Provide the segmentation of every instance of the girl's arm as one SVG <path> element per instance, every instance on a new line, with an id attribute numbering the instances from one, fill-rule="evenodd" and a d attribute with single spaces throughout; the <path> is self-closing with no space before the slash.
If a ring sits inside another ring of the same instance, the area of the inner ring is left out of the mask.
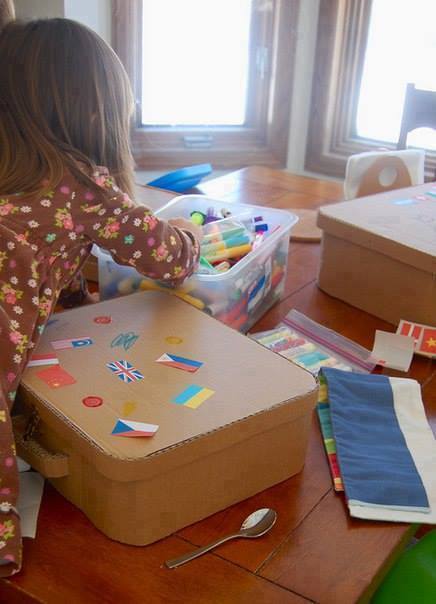
<path id="1" fill-rule="evenodd" d="M 135 267 L 139 272 L 153 279 L 176 283 L 182 281 L 192 273 L 199 259 L 199 242 L 194 234 L 195 227 L 191 230 L 177 227 L 157 218 L 147 207 L 134 204 L 129 197 L 118 189 L 109 175 L 97 174 L 94 180 L 108 193 L 108 197 L 81 189 L 77 191 L 71 206 L 72 219 L 83 237 L 109 251 L 118 263 Z"/>

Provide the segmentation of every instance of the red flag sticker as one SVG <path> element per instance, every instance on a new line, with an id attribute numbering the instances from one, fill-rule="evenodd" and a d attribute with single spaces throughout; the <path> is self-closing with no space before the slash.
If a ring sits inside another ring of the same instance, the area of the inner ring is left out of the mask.
<path id="1" fill-rule="evenodd" d="M 419 348 L 419 351 L 436 355 L 436 328 L 424 328 L 422 338 L 421 344 Z"/>
<path id="2" fill-rule="evenodd" d="M 58 388 L 64 386 L 70 385 L 76 383 L 76 379 L 60 366 L 54 366 L 49 368 L 42 371 L 39 371 L 36 375 L 47 384 L 50 388 Z"/>
<path id="3" fill-rule="evenodd" d="M 414 324 L 411 335 L 413 337 L 417 340 L 420 338 L 422 330 L 422 326 Z"/>
<path id="4" fill-rule="evenodd" d="M 402 320 L 398 331 L 396 332 L 399 333 L 401 335 L 409 336 L 409 333 L 412 326 L 411 323 L 403 321 Z"/>

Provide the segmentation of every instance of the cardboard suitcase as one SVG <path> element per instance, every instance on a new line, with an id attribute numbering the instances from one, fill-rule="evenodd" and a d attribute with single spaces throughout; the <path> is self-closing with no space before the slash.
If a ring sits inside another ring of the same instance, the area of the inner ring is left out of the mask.
<path id="1" fill-rule="evenodd" d="M 82 510 L 98 528 L 111 538 L 134 545 L 145 545 L 290 477 L 301 470 L 304 462 L 312 409 L 316 401 L 317 387 L 314 379 L 309 373 L 178 299 L 159 293 L 145 292 L 54 315 L 34 354 L 56 354 L 62 368 L 75 379 L 75 383 L 59 386 L 56 366 L 28 368 L 23 377 L 17 399 L 24 412 L 15 422 L 18 454 L 46 476 L 58 491 Z M 112 433 L 119 419 L 158 425 L 160 429 L 152 436 L 122 436 Z M 174 359 L 174 355 L 203 363 L 195 372 L 185 371 L 190 363 Z M 107 364 L 129 362 L 124 370 Z M 38 375 L 48 371 L 50 385 Z M 166 353 L 170 355 L 164 363 L 155 361 Z"/>
<path id="2" fill-rule="evenodd" d="M 436 326 L 436 188 L 432 183 L 365 197 L 320 208 L 318 216 L 318 225 L 323 231 L 321 259 L 318 280 L 319 287 L 327 293 L 396 325 L 402 319 Z"/>

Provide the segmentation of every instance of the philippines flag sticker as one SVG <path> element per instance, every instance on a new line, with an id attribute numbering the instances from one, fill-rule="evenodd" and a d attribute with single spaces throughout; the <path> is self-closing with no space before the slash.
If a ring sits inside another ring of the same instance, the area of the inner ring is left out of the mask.
<path id="1" fill-rule="evenodd" d="M 51 343 L 52 347 L 56 350 L 62 350 L 74 348 L 80 348 L 89 346 L 93 344 L 93 340 L 88 337 L 82 337 L 80 338 L 67 339 L 52 341 Z"/>
<path id="2" fill-rule="evenodd" d="M 177 368 L 192 373 L 197 371 L 203 364 L 202 362 L 182 357 L 169 353 L 165 353 L 155 361 L 159 363 L 167 366 Z"/>
<path id="3" fill-rule="evenodd" d="M 128 362 L 124 360 L 121 360 L 112 362 L 106 364 L 106 367 L 109 369 L 125 383 L 129 383 L 141 380 L 144 376 Z"/>

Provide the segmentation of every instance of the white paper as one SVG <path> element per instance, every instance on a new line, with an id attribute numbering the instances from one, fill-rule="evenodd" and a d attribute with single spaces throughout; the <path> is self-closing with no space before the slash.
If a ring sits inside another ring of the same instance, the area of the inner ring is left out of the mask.
<path id="1" fill-rule="evenodd" d="M 21 531 L 23 537 L 35 538 L 36 533 L 39 510 L 43 492 L 44 482 L 44 478 L 38 473 L 33 471 L 19 472 L 19 481 L 20 491 L 17 505 L 20 516 Z"/>
<path id="2" fill-rule="evenodd" d="M 19 473 L 20 472 L 25 472 L 29 470 L 30 470 L 31 466 L 26 462 L 18 456 L 16 456 L 17 464 Z"/>
<path id="3" fill-rule="evenodd" d="M 374 344 L 371 356 L 374 361 L 379 365 L 401 371 L 408 372 L 413 357 L 415 341 L 413 337 L 405 336 L 380 330 L 376 330 Z"/>

